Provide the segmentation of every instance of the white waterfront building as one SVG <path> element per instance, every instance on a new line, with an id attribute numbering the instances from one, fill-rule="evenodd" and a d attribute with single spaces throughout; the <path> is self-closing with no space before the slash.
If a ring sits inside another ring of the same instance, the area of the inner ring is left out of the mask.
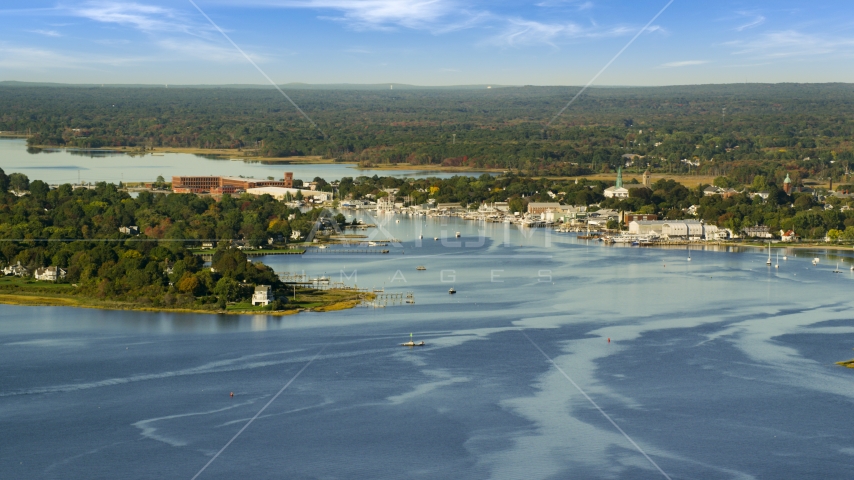
<path id="1" fill-rule="evenodd" d="M 326 192 L 322 191 L 280 187 L 260 187 L 256 188 L 250 188 L 246 190 L 246 193 L 259 196 L 262 195 L 267 194 L 280 201 L 285 200 L 289 194 L 291 199 L 297 198 L 296 197 L 297 192 L 300 192 L 305 199 L 314 198 L 315 200 L 323 202 L 332 200 L 333 194 L 332 192 Z"/>
<path id="2" fill-rule="evenodd" d="M 667 238 L 694 239 L 696 240 L 703 239 L 711 240 L 718 239 L 718 227 L 714 225 L 706 225 L 699 221 L 695 220 L 656 220 L 654 221 L 633 221 L 629 223 L 629 234 L 634 235 L 649 235 L 654 234 L 658 236 Z"/>

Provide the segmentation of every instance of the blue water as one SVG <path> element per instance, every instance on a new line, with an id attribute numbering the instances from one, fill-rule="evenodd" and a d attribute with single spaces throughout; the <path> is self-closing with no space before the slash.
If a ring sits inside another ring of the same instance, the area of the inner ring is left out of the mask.
<path id="1" fill-rule="evenodd" d="M 40 179 L 50 184 L 86 182 L 154 182 L 159 175 L 170 181 L 172 176 L 195 175 L 243 176 L 265 179 L 269 176 L 281 179 L 285 171 L 294 173 L 294 178 L 310 181 L 317 177 L 332 181 L 343 177 L 374 176 L 450 178 L 454 176 L 480 176 L 484 172 L 451 172 L 433 171 L 360 169 L 350 164 L 282 165 L 224 159 L 209 159 L 198 155 L 171 153 L 155 156 L 148 154 L 144 156 L 98 151 L 48 150 L 33 154 L 27 152 L 25 139 L 0 139 L 0 167 L 8 174 L 14 172 L 24 173 L 32 180 Z"/>
<path id="2" fill-rule="evenodd" d="M 854 461 L 853 419 L 854 371 L 833 364 L 854 357 L 851 252 L 829 257 L 823 252 L 790 251 L 778 270 L 765 266 L 766 251 L 693 251 L 690 264 L 683 250 L 615 248 L 569 236 L 447 219 L 409 220 L 385 223 L 386 234 L 405 241 L 388 255 L 363 256 L 323 253 L 265 258 L 277 270 L 329 276 L 366 287 L 414 293 L 416 304 L 282 317 L 182 315 L 0 306 L 0 478 L 191 478 L 319 352 L 323 352 L 197 478 L 665 478 L 537 348 L 550 357 L 670 478 L 850 478 Z M 428 345 L 418 350 L 398 347 L 411 334 Z M 838 260 L 843 274 L 832 274 Z"/>

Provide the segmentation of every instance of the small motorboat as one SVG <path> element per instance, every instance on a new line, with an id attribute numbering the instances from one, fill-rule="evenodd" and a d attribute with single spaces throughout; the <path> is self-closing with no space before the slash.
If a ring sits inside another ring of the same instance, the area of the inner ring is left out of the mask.
<path id="1" fill-rule="evenodd" d="M 438 241 L 439 240 L 438 237 L 434 237 L 434 241 Z"/>
<path id="2" fill-rule="evenodd" d="M 426 269 L 426 267 L 422 265 L 421 266 L 417 266 L 416 269 L 416 270 L 421 271 L 425 271 Z"/>
<path id="3" fill-rule="evenodd" d="M 451 294 L 455 294 L 457 293 L 455 289 L 454 288 L 450 288 L 448 293 Z"/>
<path id="4" fill-rule="evenodd" d="M 460 238 L 461 234 L 460 232 L 456 232 L 455 235 L 456 238 Z"/>
<path id="5" fill-rule="evenodd" d="M 410 347 L 418 347 L 425 346 L 425 345 L 424 341 L 418 342 L 419 343 L 414 342 L 413 338 L 413 334 L 411 332 L 410 337 L 410 341 L 405 343 L 400 344 L 401 346 Z"/>

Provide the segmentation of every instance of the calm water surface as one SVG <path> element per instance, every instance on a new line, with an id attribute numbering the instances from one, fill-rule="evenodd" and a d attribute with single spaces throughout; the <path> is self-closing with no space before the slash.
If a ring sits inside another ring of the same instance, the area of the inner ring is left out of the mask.
<path id="1" fill-rule="evenodd" d="M 54 150 L 44 150 L 39 153 L 28 153 L 24 139 L 0 139 L 0 167 L 7 173 L 18 172 L 26 174 L 32 180 L 38 179 L 53 184 L 84 182 L 154 181 L 160 174 L 169 181 L 171 176 L 194 175 L 244 176 L 262 179 L 267 177 L 282 178 L 284 171 L 293 172 L 295 178 L 309 181 L 319 176 L 329 181 L 348 176 L 355 177 L 359 176 L 430 177 L 449 178 L 455 176 L 480 176 L 482 172 L 451 173 L 410 170 L 394 170 L 358 169 L 349 164 L 297 165 L 273 165 L 239 160 L 211 159 L 196 155 L 171 153 L 160 155 L 133 156 L 116 152 L 78 151 L 60 149 Z"/>
<path id="2" fill-rule="evenodd" d="M 278 271 L 299 271 L 415 295 L 415 305 L 285 317 L 180 315 L 1 306 L 0 316 L 0 478 L 191 478 L 317 354 L 317 358 L 198 478 L 665 478 L 536 347 L 540 347 L 670 478 L 850 478 L 854 461 L 854 372 L 832 363 L 854 357 L 851 258 L 829 258 L 822 252 L 791 252 L 778 270 L 766 267 L 764 250 L 735 253 L 694 250 L 690 264 L 683 250 L 612 248 L 543 232 L 528 235 L 502 225 L 486 226 L 447 219 L 408 220 L 386 225 L 389 234 L 406 241 L 389 255 L 361 256 L 313 253 L 264 259 Z M 411 334 L 428 345 L 418 350 L 398 347 Z M 461 231 L 463 248 L 452 245 L 454 231 Z M 816 255 L 823 260 L 816 268 L 809 261 Z M 832 274 L 838 260 L 844 273 Z"/>

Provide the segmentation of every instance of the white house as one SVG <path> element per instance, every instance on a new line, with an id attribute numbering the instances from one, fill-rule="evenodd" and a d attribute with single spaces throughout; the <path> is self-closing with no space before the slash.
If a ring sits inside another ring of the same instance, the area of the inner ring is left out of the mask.
<path id="1" fill-rule="evenodd" d="M 51 266 L 44 268 L 38 268 L 35 272 L 35 279 L 42 281 L 56 281 L 65 277 L 67 272 L 65 270 L 55 266 Z"/>
<path id="2" fill-rule="evenodd" d="M 799 238 L 796 233 L 792 230 L 785 231 L 781 230 L 780 232 L 781 240 L 784 242 L 793 242 L 798 241 Z"/>
<path id="3" fill-rule="evenodd" d="M 257 285 L 252 297 L 252 305 L 254 306 L 261 305 L 265 306 L 270 304 L 272 300 L 271 289 L 270 285 Z"/>
<path id="4" fill-rule="evenodd" d="M 3 274 L 6 275 L 17 276 L 21 277 L 29 275 L 29 270 L 25 267 L 21 265 L 19 260 L 16 265 L 7 266 L 3 270 Z"/>

